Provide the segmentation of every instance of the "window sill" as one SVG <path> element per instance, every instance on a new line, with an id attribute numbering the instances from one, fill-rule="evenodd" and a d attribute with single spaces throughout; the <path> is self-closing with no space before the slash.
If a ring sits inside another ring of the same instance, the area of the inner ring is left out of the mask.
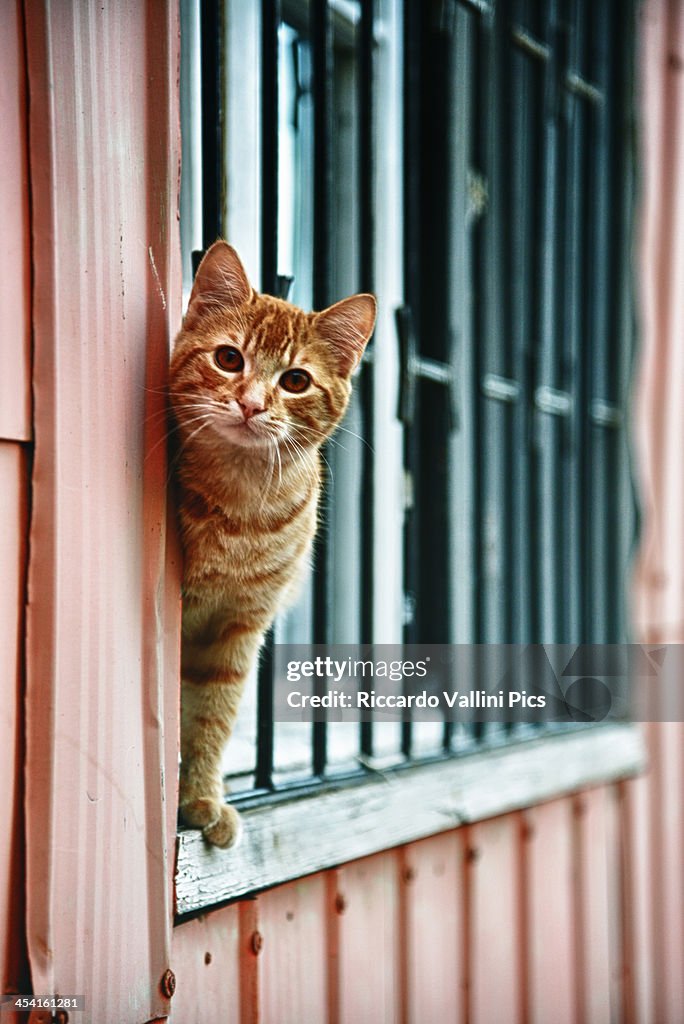
<path id="1" fill-rule="evenodd" d="M 645 750 L 640 726 L 611 724 L 592 728 L 573 735 L 554 736 L 411 769 L 379 779 L 371 777 L 361 785 L 255 808 L 244 812 L 245 833 L 240 848 L 224 852 L 206 844 L 197 830 L 189 830 L 179 833 L 176 881 L 177 915 L 184 916 L 254 892 L 323 869 L 452 828 L 539 803 L 583 788 L 619 780 L 637 774 L 645 767 Z"/>

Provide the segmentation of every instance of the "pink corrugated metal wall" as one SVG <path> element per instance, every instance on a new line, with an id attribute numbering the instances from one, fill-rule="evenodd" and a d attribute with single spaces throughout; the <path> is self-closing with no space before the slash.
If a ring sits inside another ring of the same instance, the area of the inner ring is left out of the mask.
<path id="1" fill-rule="evenodd" d="M 0 591 L 0 788 L 4 796 L 4 825 L 0 842 L 0 981 L 2 993 L 26 984 L 24 941 L 24 903 L 22 775 L 23 753 L 22 735 L 24 598 L 28 519 L 28 479 L 31 432 L 30 391 L 30 262 L 26 127 L 25 60 L 21 7 L 17 1 L 4 4 L 0 28 L 0 118 L 2 128 L 0 155 L 0 314 Z"/>
<path id="2" fill-rule="evenodd" d="M 531 1022 L 538 1024 L 682 1024 L 684 1014 L 684 725 L 649 725 L 650 772 L 638 780 L 603 787 L 428 839 L 292 883 L 171 929 L 176 753 L 178 575 L 174 549 L 166 533 L 162 397 L 168 342 L 179 319 L 177 224 L 177 23 L 173 1 L 68 4 L 53 0 L 7 1 L 0 26 L 2 149 L 0 153 L 1 265 L 0 426 L 0 649 L 4 657 L 0 757 L 9 827 L 0 852 L 1 963 L 5 988 L 21 987 L 25 931 L 34 991 L 85 992 L 89 1007 L 82 1024 L 137 1024 L 170 1013 L 175 1024 L 212 1021 L 284 1024 L 413 1024 Z M 641 15 L 643 177 L 639 253 L 642 316 L 636 432 L 646 529 L 636 572 L 635 616 L 645 640 L 684 640 L 684 469 L 681 459 L 684 328 L 680 306 L 684 288 L 684 7 L 678 2 L 647 0 Z M 21 897 L 22 616 L 29 498 L 30 410 L 29 315 L 33 319 L 36 458 L 32 477 L 27 666 L 26 915 Z M 31 132 L 27 148 L 22 22 L 25 17 Z M 158 986 L 167 965 L 177 973 L 177 991 L 170 1002 Z M 35 280 L 31 311 L 29 251 Z"/>
<path id="3" fill-rule="evenodd" d="M 87 993 L 86 1020 L 98 1024 L 138 1023 L 163 1014 L 169 1004 L 159 984 L 169 962 L 177 757 L 178 569 L 167 541 L 164 385 L 171 336 L 179 321 L 178 197 L 179 175 L 177 4 L 163 0 L 106 3 L 29 0 L 25 4 L 28 74 L 33 286 L 33 380 L 35 436 L 28 592 L 26 758 L 27 936 L 33 986 L 37 993 Z"/>

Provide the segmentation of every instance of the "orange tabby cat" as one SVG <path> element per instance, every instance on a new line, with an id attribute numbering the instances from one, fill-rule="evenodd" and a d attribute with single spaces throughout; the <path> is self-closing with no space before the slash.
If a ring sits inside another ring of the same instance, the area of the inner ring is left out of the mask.
<path id="1" fill-rule="evenodd" d="M 316 528 L 321 476 L 318 449 L 342 419 L 351 393 L 350 375 L 358 363 L 374 326 L 376 306 L 373 295 L 355 295 L 319 313 L 305 313 L 288 302 L 253 291 L 235 249 L 218 240 L 208 251 L 199 267 L 181 332 L 177 338 L 170 369 L 170 395 L 179 437 L 179 515 L 184 554 L 183 595 L 180 811 L 187 824 L 201 828 L 208 841 L 225 848 L 239 839 L 241 819 L 223 799 L 219 760 L 233 727 L 242 691 L 266 632 L 276 615 L 296 594 L 297 584 L 309 556 Z"/>

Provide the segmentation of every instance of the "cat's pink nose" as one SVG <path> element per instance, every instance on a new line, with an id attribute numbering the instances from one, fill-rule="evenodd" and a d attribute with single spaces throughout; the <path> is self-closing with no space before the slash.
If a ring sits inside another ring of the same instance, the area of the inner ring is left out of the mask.
<path id="1" fill-rule="evenodd" d="M 255 415 L 264 411 L 263 406 L 257 402 L 244 397 L 237 402 L 238 403 L 243 413 L 244 419 L 247 420 Z"/>

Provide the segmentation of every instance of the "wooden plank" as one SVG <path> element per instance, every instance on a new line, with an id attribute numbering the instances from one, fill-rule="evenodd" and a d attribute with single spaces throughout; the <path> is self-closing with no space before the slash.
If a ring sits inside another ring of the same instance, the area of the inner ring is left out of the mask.
<path id="1" fill-rule="evenodd" d="M 29 210 L 29 185 L 27 143 L 26 67 L 22 7 L 20 0 L 8 0 L 3 4 L 0 22 L 0 120 L 2 127 L 2 142 L 0 152 L 0 292 L 0 439 L 29 440 L 32 434 L 30 388 L 31 277 L 30 273 L 31 245 Z"/>
<path id="2" fill-rule="evenodd" d="M 219 1020 L 224 1024 L 240 1024 L 239 975 L 239 912 L 237 906 L 220 909 L 207 916 L 194 919 L 174 929 L 171 961 L 176 980 L 176 989 L 172 1000 L 170 1024 L 201 1024 L 206 1021 Z"/>
<path id="3" fill-rule="evenodd" d="M 524 839 L 525 853 L 525 897 L 527 901 L 528 953 L 527 963 L 529 1020 L 534 1024 L 575 1024 L 577 1011 L 575 930 L 574 920 L 572 840 L 573 828 L 571 800 L 565 799 L 532 808 L 525 815 Z"/>
<path id="4" fill-rule="evenodd" d="M 325 875 L 320 874 L 270 890 L 258 898 L 259 931 L 263 939 L 263 947 L 260 957 L 260 1021 L 264 1024 L 301 1024 L 306 1021 L 326 1021 L 328 1016 L 327 961 L 327 943 L 328 893 Z"/>
<path id="5" fill-rule="evenodd" d="M 336 904 L 338 919 L 338 990 L 339 1024 L 398 1024 L 400 1017 L 399 995 L 400 991 L 399 904 L 398 858 L 395 852 L 388 852 L 342 867 L 338 874 L 338 891 Z"/>
<path id="6" fill-rule="evenodd" d="M 27 473 L 26 454 L 20 444 L 0 441 L 0 662 L 3 668 L 0 678 L 0 788 L 4 796 L 3 811 L 5 822 L 0 845 L 0 992 L 29 991 L 18 986 L 26 983 L 24 907 L 23 819 L 23 744 L 22 740 L 23 668 L 23 648 L 27 521 Z"/>
<path id="7" fill-rule="evenodd" d="M 183 914 L 359 857 L 507 811 L 522 808 L 589 785 L 630 776 L 644 767 L 643 742 L 639 727 L 611 724 L 569 735 L 535 741 L 420 768 L 353 787 L 257 809 L 245 814 L 245 838 L 238 850 L 222 851 L 207 845 L 197 830 L 187 830 L 180 833 L 176 882 L 177 912 Z M 301 843 L 301 822 L 306 818 L 308 841 Z"/>
<path id="8" fill-rule="evenodd" d="M 519 833 L 520 825 L 517 815 L 509 815 L 472 826 L 469 830 L 467 858 L 468 864 L 468 910 L 469 1024 L 492 1024 L 499 1021 L 514 1024 L 523 1020 L 523 981 L 524 965 L 522 897 L 519 884 L 521 848 Z"/>
<path id="9" fill-rule="evenodd" d="M 466 985 L 464 951 L 464 836 L 462 830 L 447 833 L 411 844 L 402 850 L 401 879 L 405 920 L 406 1024 L 422 1024 L 426 1021 L 460 1023 L 466 1020 Z"/>

